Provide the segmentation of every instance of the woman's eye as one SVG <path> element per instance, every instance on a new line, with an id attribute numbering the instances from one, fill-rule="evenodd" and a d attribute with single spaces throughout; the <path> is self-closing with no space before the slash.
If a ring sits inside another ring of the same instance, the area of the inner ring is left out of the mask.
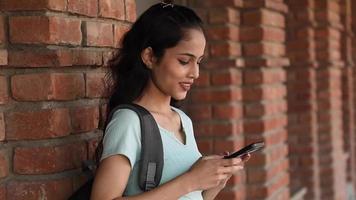
<path id="1" fill-rule="evenodd" d="M 178 60 L 180 64 L 185 65 L 186 65 L 190 62 L 188 61 Z"/>

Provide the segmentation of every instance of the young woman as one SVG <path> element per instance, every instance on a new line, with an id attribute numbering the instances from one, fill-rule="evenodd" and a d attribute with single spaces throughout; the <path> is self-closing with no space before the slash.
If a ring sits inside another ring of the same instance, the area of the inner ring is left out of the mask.
<path id="1" fill-rule="evenodd" d="M 199 65 L 203 57 L 206 43 L 201 19 L 189 8 L 182 6 L 164 3 L 159 3 L 151 7 L 140 16 L 123 38 L 121 48 L 116 57 L 111 61 L 110 72 L 112 83 L 112 93 L 108 105 L 108 113 L 119 104 L 133 103 L 143 106 L 152 114 L 158 125 L 162 139 L 164 154 L 164 166 L 160 185 L 154 189 L 147 192 L 141 191 L 138 185 L 138 166 L 141 150 L 139 119 L 135 112 L 128 109 L 122 109 L 115 112 L 112 119 L 106 127 L 100 164 L 97 171 L 91 195 L 92 200 L 124 199 L 129 200 L 170 200 L 174 199 L 185 200 L 203 200 L 214 199 L 223 188 L 231 175 L 243 168 L 243 162 L 247 160 L 249 155 L 242 160 L 240 158 L 226 159 L 218 155 L 202 157 L 197 147 L 190 118 L 182 111 L 174 106 L 174 102 L 183 100 L 186 96 L 193 83 L 199 76 Z"/>

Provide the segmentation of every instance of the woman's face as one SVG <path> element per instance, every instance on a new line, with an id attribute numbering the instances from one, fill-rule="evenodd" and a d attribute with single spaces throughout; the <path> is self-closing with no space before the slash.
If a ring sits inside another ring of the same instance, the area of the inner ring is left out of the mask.
<path id="1" fill-rule="evenodd" d="M 152 69 L 152 80 L 155 85 L 163 94 L 171 97 L 177 100 L 181 100 L 185 98 L 187 93 L 190 89 L 195 79 L 199 78 L 199 65 L 201 61 L 203 56 L 206 43 L 205 37 L 201 31 L 196 29 L 189 29 L 186 33 L 184 38 L 174 47 L 165 50 L 165 52 L 163 56 L 158 63 L 155 63 Z"/>

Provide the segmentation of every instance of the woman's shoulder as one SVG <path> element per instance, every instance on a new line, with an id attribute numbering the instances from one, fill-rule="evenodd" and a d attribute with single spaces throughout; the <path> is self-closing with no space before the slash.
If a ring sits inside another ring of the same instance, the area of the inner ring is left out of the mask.
<path id="1" fill-rule="evenodd" d="M 138 114 L 134 111 L 132 109 L 126 108 L 122 108 L 115 110 L 112 115 L 112 119 L 122 118 L 123 119 L 135 120 L 139 120 Z"/>
<path id="2" fill-rule="evenodd" d="M 138 114 L 134 111 L 130 109 L 126 108 L 122 108 L 115 110 L 113 113 L 109 123 L 108 124 L 107 128 L 113 127 L 115 128 L 119 128 L 121 129 L 127 127 L 125 128 L 132 127 L 140 127 L 140 120 Z"/>

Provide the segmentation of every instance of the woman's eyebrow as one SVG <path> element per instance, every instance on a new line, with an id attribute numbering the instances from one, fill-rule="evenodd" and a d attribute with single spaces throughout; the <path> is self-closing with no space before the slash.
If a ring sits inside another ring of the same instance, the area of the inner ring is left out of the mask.
<path id="1" fill-rule="evenodd" d="M 195 58 L 196 58 L 196 56 L 190 53 L 181 53 L 177 55 L 184 55 L 189 56 Z M 203 55 L 198 58 L 200 58 L 204 57 L 204 55 Z"/>

